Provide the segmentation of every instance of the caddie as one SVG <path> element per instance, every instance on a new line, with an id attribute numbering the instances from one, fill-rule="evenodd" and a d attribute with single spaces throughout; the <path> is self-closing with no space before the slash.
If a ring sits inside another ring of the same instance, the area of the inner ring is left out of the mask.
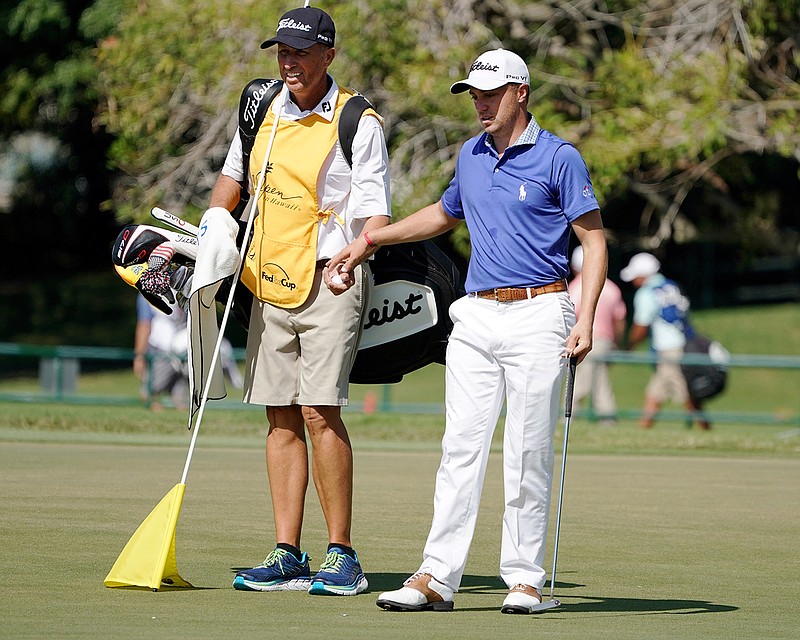
<path id="1" fill-rule="evenodd" d="M 258 185 L 266 151 L 270 150 L 263 189 L 255 195 L 258 211 L 241 278 L 254 295 L 247 342 L 244 398 L 247 403 L 265 405 L 268 428 L 266 447 L 267 470 L 276 530 L 276 544 L 262 564 L 236 574 L 233 587 L 242 590 L 308 590 L 309 594 L 356 595 L 368 586 L 351 538 L 353 454 L 340 408 L 348 402 L 348 379 L 358 345 L 370 285 L 369 268 L 364 264 L 353 273 L 355 284 L 345 295 L 336 296 L 322 284 L 322 268 L 326 261 L 357 238 L 390 222 L 388 155 L 380 117 L 369 109 L 360 118 L 352 145 L 352 167 L 346 160 L 336 131 L 343 107 L 356 93 L 339 86 L 327 70 L 336 56 L 334 21 L 320 8 L 306 6 L 288 11 L 279 20 L 275 34 L 260 46 L 264 49 L 276 48 L 279 75 L 288 91 L 288 100 L 274 99 L 259 130 L 245 171 L 240 136 L 233 138 L 223 169 L 211 193 L 210 207 L 233 212 L 239 202 L 242 184 Z M 318 572 L 311 574 L 308 555 L 301 545 L 304 503 L 309 477 L 307 434 L 312 446 L 311 471 L 328 529 L 329 544 Z M 264 514 L 252 514 L 253 521 L 263 522 Z M 269 140 L 276 120 L 275 138 Z"/>

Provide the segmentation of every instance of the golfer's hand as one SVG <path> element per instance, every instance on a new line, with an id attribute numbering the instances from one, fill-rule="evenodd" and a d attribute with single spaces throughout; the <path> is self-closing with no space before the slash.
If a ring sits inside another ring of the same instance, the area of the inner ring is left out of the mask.
<path id="1" fill-rule="evenodd" d="M 363 238 L 358 238 L 329 260 L 323 270 L 323 280 L 328 287 L 335 295 L 339 295 L 351 287 L 355 282 L 353 275 L 354 268 L 377 251 L 377 247 L 370 247 Z"/>
<path id="2" fill-rule="evenodd" d="M 592 326 L 579 320 L 573 328 L 568 338 L 564 357 L 576 357 L 576 364 L 580 364 L 592 349 Z"/>
<path id="3" fill-rule="evenodd" d="M 329 261 L 323 269 L 323 281 L 332 293 L 339 295 L 349 289 L 355 283 L 351 273 L 345 270 L 345 263 L 340 258 L 346 249 Z"/>

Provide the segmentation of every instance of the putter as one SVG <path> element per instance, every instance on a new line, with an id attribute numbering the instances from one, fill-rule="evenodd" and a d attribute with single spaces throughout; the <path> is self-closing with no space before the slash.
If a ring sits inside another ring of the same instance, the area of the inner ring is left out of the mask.
<path id="1" fill-rule="evenodd" d="M 192 234 L 194 236 L 198 236 L 201 230 L 196 226 L 184 220 L 178 216 L 158 207 L 153 207 L 151 210 L 152 217 L 171 226 L 176 229 Z"/>
<path id="2" fill-rule="evenodd" d="M 550 600 L 534 606 L 531 612 L 536 613 L 557 607 L 562 603 L 554 597 L 554 590 L 556 579 L 556 572 L 561 519 L 567 451 L 569 428 L 572 410 L 576 364 L 578 359 L 574 356 L 570 356 L 568 364 L 568 374 L 565 395 L 565 414 L 564 437 L 562 455 L 555 535 L 554 541 L 553 565 L 551 574 L 550 595 Z"/>

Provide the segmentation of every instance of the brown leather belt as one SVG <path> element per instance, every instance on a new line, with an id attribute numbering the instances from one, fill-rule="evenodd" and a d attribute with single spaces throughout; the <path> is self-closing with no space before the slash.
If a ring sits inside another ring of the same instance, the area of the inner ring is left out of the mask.
<path id="1" fill-rule="evenodd" d="M 493 300 L 499 302 L 509 302 L 530 299 L 543 294 L 562 292 L 567 290 L 567 285 L 564 279 L 553 283 L 538 287 L 516 288 L 512 287 L 484 290 L 476 292 L 474 295 L 479 298 Z"/>

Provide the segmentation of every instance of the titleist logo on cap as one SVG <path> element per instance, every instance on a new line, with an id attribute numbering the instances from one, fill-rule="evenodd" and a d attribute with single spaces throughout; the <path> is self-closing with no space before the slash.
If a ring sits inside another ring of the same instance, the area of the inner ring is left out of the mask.
<path id="1" fill-rule="evenodd" d="M 303 31 L 311 31 L 313 26 L 298 22 L 290 18 L 280 20 L 276 32 L 279 32 L 283 29 L 293 29 Z"/>
<path id="2" fill-rule="evenodd" d="M 472 64 L 470 68 L 470 72 L 475 71 L 486 71 L 497 72 L 499 69 L 499 65 L 494 65 L 486 64 L 479 60 L 477 60 Z"/>

